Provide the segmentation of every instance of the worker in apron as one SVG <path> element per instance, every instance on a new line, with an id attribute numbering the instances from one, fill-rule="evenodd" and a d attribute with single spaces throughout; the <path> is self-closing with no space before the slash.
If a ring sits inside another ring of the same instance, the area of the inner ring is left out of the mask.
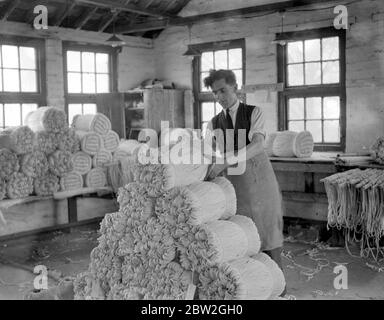
<path id="1" fill-rule="evenodd" d="M 213 163 L 207 175 L 208 181 L 219 175 L 225 175 L 231 182 L 235 188 L 237 199 L 237 213 L 251 218 L 256 224 L 261 239 L 261 251 L 267 254 L 282 268 L 281 257 L 281 252 L 283 244 L 283 214 L 281 193 L 270 161 L 264 150 L 264 141 L 265 137 L 263 112 L 259 107 L 247 105 L 239 101 L 236 94 L 237 86 L 235 74 L 229 70 L 212 70 L 209 75 L 204 81 L 205 86 L 211 89 L 217 101 L 223 108 L 222 112 L 215 116 L 208 124 L 205 138 L 207 143 L 214 141 L 213 148 L 218 148 L 226 160 L 224 164 Z M 228 174 L 230 165 L 229 154 L 240 154 L 241 151 L 246 154 L 246 164 L 244 172 L 239 175 Z M 234 129 L 234 141 L 226 141 L 225 133 L 227 129 Z M 222 129 L 223 135 L 213 136 L 213 130 Z M 239 129 L 245 129 L 244 140 L 237 133 Z"/>

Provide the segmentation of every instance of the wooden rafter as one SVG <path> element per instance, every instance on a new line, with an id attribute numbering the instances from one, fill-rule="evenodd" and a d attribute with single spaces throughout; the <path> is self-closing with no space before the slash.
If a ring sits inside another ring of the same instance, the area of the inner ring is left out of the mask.
<path id="1" fill-rule="evenodd" d="M 0 15 L 0 20 L 2 21 L 6 21 L 8 18 L 16 8 L 19 5 L 20 1 L 21 0 L 10 0 L 6 6 L 6 7 L 3 13 L 1 14 Z"/>
<path id="2" fill-rule="evenodd" d="M 60 26 L 64 20 L 69 14 L 72 10 L 77 4 L 76 1 L 72 1 L 64 10 L 64 12 L 62 12 L 54 22 L 52 25 L 55 26 Z"/>
<path id="3" fill-rule="evenodd" d="M 85 10 L 85 11 L 78 19 L 75 23 L 74 26 L 77 30 L 80 30 L 89 20 L 95 14 L 98 9 L 99 8 L 95 7 L 93 8 L 89 8 Z"/>
<path id="4" fill-rule="evenodd" d="M 122 10 L 115 10 L 111 16 L 109 18 L 102 20 L 98 29 L 98 32 L 103 32 L 117 17 L 121 11 Z M 124 4 L 124 5 L 128 5 L 131 0 L 126 0 Z"/>

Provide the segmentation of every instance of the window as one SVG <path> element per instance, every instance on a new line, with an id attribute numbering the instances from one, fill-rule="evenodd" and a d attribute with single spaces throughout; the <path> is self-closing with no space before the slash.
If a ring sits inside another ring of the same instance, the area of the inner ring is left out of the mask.
<path id="1" fill-rule="evenodd" d="M 315 150 L 320 151 L 345 150 L 345 108 L 346 103 L 345 82 L 345 32 L 330 28 L 315 30 L 285 33 L 284 38 L 290 41 L 284 46 L 278 45 L 278 74 L 279 82 L 284 82 L 284 91 L 279 94 L 279 130 L 299 131 L 306 130 L 311 132 L 314 138 Z"/>
<path id="2" fill-rule="evenodd" d="M 30 112 L 37 109 L 40 106 L 46 104 L 45 76 L 44 61 L 44 41 L 29 38 L 0 36 L 0 131 L 10 127 L 23 125 L 25 116 Z"/>
<path id="3" fill-rule="evenodd" d="M 97 113 L 96 102 L 96 94 L 108 93 L 116 90 L 115 73 L 115 50 L 108 47 L 95 47 L 74 45 L 69 43 L 64 45 L 65 69 L 65 82 L 68 120 L 71 124 L 74 115 L 79 114 Z"/>
<path id="4" fill-rule="evenodd" d="M 213 117 L 222 111 L 222 108 L 219 103 L 215 102 L 213 94 L 204 85 L 204 78 L 208 76 L 211 69 L 228 69 L 234 71 L 240 89 L 244 83 L 245 77 L 245 43 L 243 39 L 237 40 L 227 41 L 190 46 L 193 50 L 201 52 L 201 56 L 194 58 L 193 67 L 194 86 L 195 106 L 195 122 L 204 134 L 208 123 Z"/>

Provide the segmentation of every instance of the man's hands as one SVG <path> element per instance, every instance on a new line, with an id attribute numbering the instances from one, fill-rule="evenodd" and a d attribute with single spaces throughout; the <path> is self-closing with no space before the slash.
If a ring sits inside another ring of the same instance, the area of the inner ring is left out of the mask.
<path id="1" fill-rule="evenodd" d="M 207 174 L 205 180 L 211 180 L 215 179 L 218 175 L 226 169 L 228 168 L 228 164 L 227 163 L 223 164 L 220 164 L 214 163 L 209 166 Z"/>

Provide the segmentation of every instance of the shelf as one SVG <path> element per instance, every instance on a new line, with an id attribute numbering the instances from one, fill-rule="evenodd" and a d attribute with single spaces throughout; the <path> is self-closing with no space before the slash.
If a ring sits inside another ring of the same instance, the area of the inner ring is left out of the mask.
<path id="1" fill-rule="evenodd" d="M 139 107 L 141 108 L 126 108 L 126 111 L 141 111 L 146 109 L 143 107 Z"/>

